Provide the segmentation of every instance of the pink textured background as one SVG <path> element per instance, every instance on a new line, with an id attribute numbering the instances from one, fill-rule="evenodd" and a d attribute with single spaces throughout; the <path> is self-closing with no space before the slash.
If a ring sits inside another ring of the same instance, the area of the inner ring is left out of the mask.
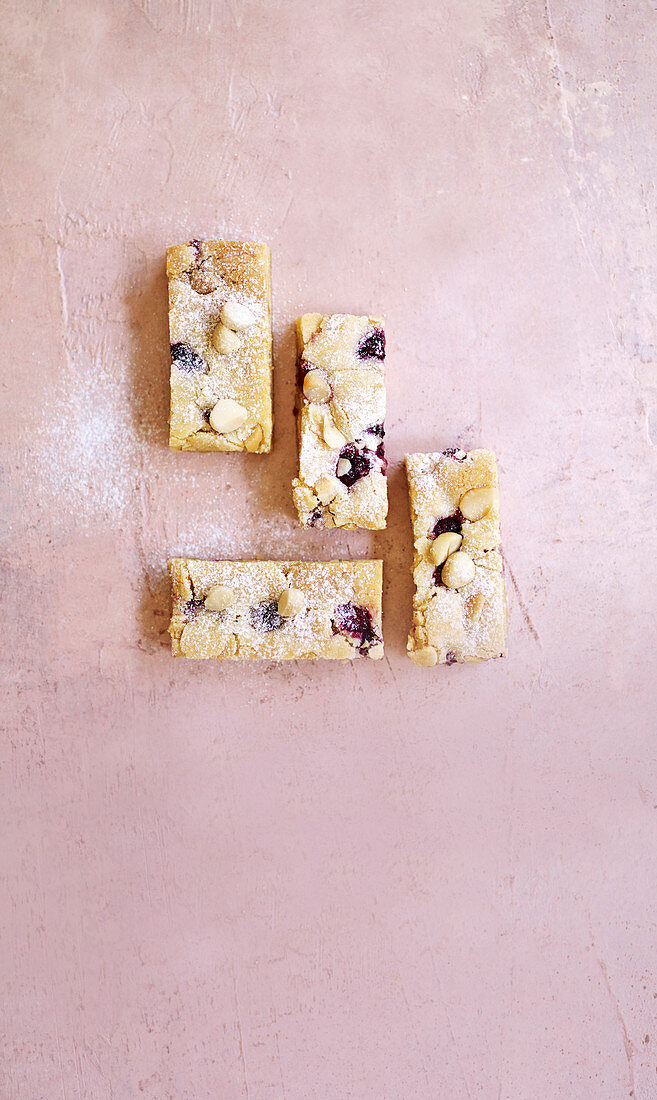
<path id="1" fill-rule="evenodd" d="M 2 1100 L 181 1098 L 588 1100 L 657 1097 L 657 828 L 654 496 L 657 431 L 655 220 L 656 23 L 654 3 L 637 0 L 323 0 L 69 0 L 4 2 L 2 215 L 3 601 L 1 996 Z M 387 662 L 347 667 L 173 663 L 167 652 L 167 555 L 384 556 Z M 173 454 L 166 449 L 167 366 L 164 245 L 195 235 L 260 237 L 274 250 L 277 441 L 270 457 Z M 510 606 L 510 658 L 487 666 L 419 671 L 403 655 L 411 592 L 404 452 L 456 444 L 493 446 L 500 459 Z M 303 310 L 383 311 L 387 316 L 391 526 L 383 534 L 302 532 L 295 525 L 287 486 L 294 470 L 292 321 Z"/>

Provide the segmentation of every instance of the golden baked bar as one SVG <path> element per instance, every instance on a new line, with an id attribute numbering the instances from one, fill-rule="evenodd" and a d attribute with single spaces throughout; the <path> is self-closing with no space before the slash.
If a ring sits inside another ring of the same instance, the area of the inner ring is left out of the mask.
<path id="1" fill-rule="evenodd" d="M 500 541 L 499 491 L 495 456 L 488 450 L 450 450 L 440 453 L 407 455 L 406 463 L 414 541 L 414 578 L 416 589 L 413 604 L 413 622 L 407 649 L 412 662 L 421 666 L 488 659 L 506 655 L 507 610 Z"/>
<path id="2" fill-rule="evenodd" d="M 308 658 L 349 660 L 361 655 L 377 660 L 383 657 L 381 616 L 382 562 L 378 560 L 335 561 L 331 562 L 213 561 L 172 559 L 169 564 L 172 583 L 173 605 L 170 629 L 173 655 L 191 658 L 243 659 L 267 658 L 277 660 Z"/>
<path id="3" fill-rule="evenodd" d="M 267 245 L 253 242 L 207 241 L 196 240 L 167 248 L 167 271 L 169 290 L 169 320 L 171 351 L 171 385 L 170 446 L 175 450 L 268 452 L 271 448 L 272 422 L 272 339 L 270 254 Z"/>
<path id="4" fill-rule="evenodd" d="M 384 379 L 385 335 L 381 318 L 363 316 L 306 314 L 297 321 L 298 351 L 298 397 L 297 420 L 299 451 L 299 475 L 293 482 L 293 497 L 301 526 L 385 529 L 388 506 L 384 446 L 384 423 L 386 404 Z"/>

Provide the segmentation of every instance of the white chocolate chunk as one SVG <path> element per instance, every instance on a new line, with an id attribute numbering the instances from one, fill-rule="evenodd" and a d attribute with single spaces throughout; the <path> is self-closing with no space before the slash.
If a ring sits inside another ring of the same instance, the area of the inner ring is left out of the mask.
<path id="1" fill-rule="evenodd" d="M 301 613 L 306 608 L 306 599 L 304 593 L 298 589 L 288 588 L 283 591 L 278 600 L 278 612 L 284 618 L 291 618 Z"/>
<path id="2" fill-rule="evenodd" d="M 318 403 L 323 403 L 329 400 L 332 392 L 324 374 L 320 370 L 314 369 L 310 369 L 306 374 L 303 381 L 303 392 L 304 396 L 309 402 Z"/>
<path id="3" fill-rule="evenodd" d="M 219 322 L 214 329 L 212 339 L 213 344 L 217 352 L 224 355 L 229 355 L 239 349 L 240 345 L 240 340 L 237 334 L 223 323 Z"/>
<path id="4" fill-rule="evenodd" d="M 494 507 L 499 504 L 499 494 L 497 489 L 492 487 L 472 489 L 467 491 L 460 500 L 459 508 L 465 519 L 475 522 L 481 519 Z"/>
<path id="5" fill-rule="evenodd" d="M 232 605 L 235 600 L 235 592 L 230 588 L 222 585 L 218 585 L 212 587 L 208 592 L 204 602 L 205 608 L 210 611 L 222 612 Z"/>
<path id="6" fill-rule="evenodd" d="M 462 535 L 455 532 L 444 532 L 437 536 L 432 545 L 429 554 L 430 558 L 436 566 L 442 565 L 446 561 L 449 556 L 458 551 L 462 541 Z"/>
<path id="7" fill-rule="evenodd" d="M 327 505 L 337 497 L 345 492 L 345 488 L 338 479 L 329 474 L 320 476 L 314 488 L 315 493 L 322 504 Z"/>
<path id="8" fill-rule="evenodd" d="M 409 651 L 410 660 L 418 667 L 430 667 L 436 665 L 438 657 L 436 649 L 432 646 L 427 646 L 422 648 Z"/>
<path id="9" fill-rule="evenodd" d="M 441 577 L 443 584 L 447 587 L 455 589 L 460 589 L 469 583 L 474 579 L 476 570 L 474 563 L 470 557 L 465 553 L 461 551 L 455 551 L 446 561 L 442 568 Z"/>
<path id="10" fill-rule="evenodd" d="M 246 306 L 234 299 L 229 299 L 224 305 L 221 311 L 220 319 L 226 327 L 236 332 L 240 332 L 254 324 L 257 319 L 253 312 Z"/>
<path id="11" fill-rule="evenodd" d="M 229 433 L 243 426 L 248 418 L 248 412 L 242 405 L 230 398 L 223 398 L 216 403 L 210 415 L 210 425 L 219 434 Z"/>
<path id="12" fill-rule="evenodd" d="M 322 436 L 328 447 L 338 450 L 345 446 L 346 442 L 346 438 L 337 428 L 329 415 L 325 413 L 322 422 Z"/>

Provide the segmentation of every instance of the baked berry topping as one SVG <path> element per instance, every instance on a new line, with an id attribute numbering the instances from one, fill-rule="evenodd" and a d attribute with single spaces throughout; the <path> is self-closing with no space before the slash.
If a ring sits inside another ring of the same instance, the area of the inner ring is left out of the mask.
<path id="1" fill-rule="evenodd" d="M 264 632 L 270 632 L 283 626 L 285 619 L 279 614 L 278 607 L 278 601 L 275 599 L 263 601 L 258 605 L 250 609 L 249 614 L 250 623 L 254 629 Z"/>
<path id="2" fill-rule="evenodd" d="M 385 457 L 385 446 L 382 441 L 378 446 L 376 450 L 376 455 L 380 460 L 382 464 L 382 472 L 385 474 L 388 464 L 387 460 Z"/>
<path id="3" fill-rule="evenodd" d="M 195 618 L 198 613 L 204 609 L 204 599 L 192 598 L 186 602 L 183 607 L 183 612 L 186 617 L 191 619 Z"/>
<path id="4" fill-rule="evenodd" d="M 459 448 L 447 448 L 442 452 L 445 457 L 451 458 L 455 461 L 462 462 L 467 458 L 466 452 Z"/>
<path id="5" fill-rule="evenodd" d="M 442 566 L 438 566 L 433 570 L 432 577 L 432 582 L 434 586 L 439 587 L 445 587 L 442 582 L 441 576 Z"/>
<path id="6" fill-rule="evenodd" d="M 362 359 L 371 358 L 375 358 L 381 360 L 385 360 L 385 335 L 382 329 L 375 329 L 363 337 L 358 347 L 357 352 L 358 357 Z"/>
<path id="7" fill-rule="evenodd" d="M 366 447 L 360 448 L 356 443 L 349 443 L 340 451 L 338 462 L 343 459 L 350 463 L 349 468 L 343 473 L 337 477 L 347 488 L 351 488 L 355 483 L 371 472 L 375 458 L 375 453 Z"/>
<path id="8" fill-rule="evenodd" d="M 457 659 L 454 651 L 450 651 L 446 653 L 446 665 L 451 665 L 455 663 Z"/>
<path id="9" fill-rule="evenodd" d="M 463 518 L 460 512 L 458 511 L 453 515 L 437 519 L 428 537 L 433 538 L 437 538 L 441 533 L 448 532 L 462 533 L 462 522 Z"/>
<path id="10" fill-rule="evenodd" d="M 366 429 L 366 434 L 373 435 L 379 437 L 383 440 L 384 434 L 384 423 L 378 423 Z"/>
<path id="11" fill-rule="evenodd" d="M 207 365 L 203 358 L 186 343 L 181 342 L 170 345 L 172 361 L 177 367 L 187 373 L 198 373 L 206 371 Z"/>
<path id="12" fill-rule="evenodd" d="M 379 640 L 373 625 L 371 612 L 364 606 L 347 603 L 337 607 L 332 622 L 333 627 L 336 631 L 358 640 L 360 648 Z"/>
<path id="13" fill-rule="evenodd" d="M 202 246 L 203 242 L 198 239 L 191 239 L 189 243 L 194 250 L 196 260 L 200 260 Z"/>
<path id="14" fill-rule="evenodd" d="M 208 423 L 210 422 L 210 416 L 212 411 L 212 407 L 208 407 L 200 411 L 205 422 Z"/>

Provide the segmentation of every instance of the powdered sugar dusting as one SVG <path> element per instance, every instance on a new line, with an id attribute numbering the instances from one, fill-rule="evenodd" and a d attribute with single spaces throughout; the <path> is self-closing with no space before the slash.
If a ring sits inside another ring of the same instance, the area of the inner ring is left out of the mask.
<path id="1" fill-rule="evenodd" d="M 70 376 L 64 379 L 59 390 L 52 393 L 49 405 L 35 410 L 34 424 L 29 438 L 28 453 L 34 468 L 40 491 L 65 513 L 70 511 L 80 520 L 100 515 L 117 517 L 124 513 L 135 491 L 135 479 L 130 474 L 130 460 L 135 454 L 134 430 L 130 413 L 130 399 L 116 382 L 110 383 L 105 373 L 91 365 L 82 384 L 74 383 Z"/>

